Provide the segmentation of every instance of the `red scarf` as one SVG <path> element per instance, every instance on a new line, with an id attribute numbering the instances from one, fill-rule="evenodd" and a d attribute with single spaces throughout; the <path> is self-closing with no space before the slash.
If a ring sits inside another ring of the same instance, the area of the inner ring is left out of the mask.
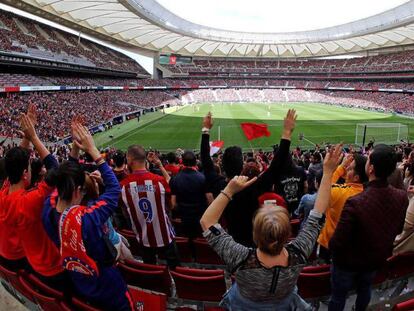
<path id="1" fill-rule="evenodd" d="M 82 216 L 86 207 L 77 205 L 67 209 L 62 214 L 59 223 L 59 230 L 61 245 L 60 252 L 63 259 L 63 266 L 65 270 L 76 272 L 91 276 L 99 276 L 99 271 L 96 262 L 88 256 L 82 239 Z"/>

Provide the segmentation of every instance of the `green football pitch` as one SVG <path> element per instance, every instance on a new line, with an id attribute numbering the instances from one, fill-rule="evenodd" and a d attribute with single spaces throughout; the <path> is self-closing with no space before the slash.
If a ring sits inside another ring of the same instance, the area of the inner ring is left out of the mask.
<path id="1" fill-rule="evenodd" d="M 289 107 L 297 110 L 298 117 L 297 124 L 292 141 L 292 146 L 310 147 L 315 144 L 343 142 L 347 144 L 355 142 L 356 125 L 363 123 L 400 123 L 408 126 L 408 135 L 413 132 L 414 120 L 385 113 L 314 103 L 213 103 L 196 104 L 182 107 L 173 107 L 166 109 L 164 113 L 160 111 L 143 115 L 138 123 L 135 119 L 116 126 L 108 131 L 95 135 L 95 139 L 98 146 L 103 147 L 112 146 L 124 150 L 130 145 L 137 144 L 162 151 L 174 150 L 178 148 L 198 150 L 200 145 L 202 117 L 209 111 L 213 112 L 214 126 L 211 132 L 211 140 L 224 140 L 225 146 L 238 145 L 245 149 L 258 148 L 269 150 L 271 146 L 279 142 L 284 117 Z M 268 124 L 271 135 L 251 141 L 251 146 L 244 136 L 240 126 L 240 122 L 252 122 Z M 381 136 L 387 135 L 387 139 L 397 142 L 397 138 L 407 138 L 407 130 L 398 134 L 396 129 L 376 128 L 367 133 L 367 140 L 374 138 L 377 142 L 381 140 Z M 299 133 L 303 133 L 303 139 L 299 139 Z"/>

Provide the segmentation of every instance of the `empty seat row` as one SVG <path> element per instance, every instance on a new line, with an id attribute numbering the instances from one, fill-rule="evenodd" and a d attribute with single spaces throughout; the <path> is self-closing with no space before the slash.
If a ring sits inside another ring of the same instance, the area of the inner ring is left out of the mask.
<path id="1" fill-rule="evenodd" d="M 16 296 L 21 296 L 35 304 L 42 310 L 47 311 L 73 310 L 86 311 L 100 311 L 100 310 L 91 306 L 77 297 L 70 297 L 72 298 L 65 297 L 64 293 L 50 287 L 44 283 L 34 275 L 21 270 L 17 272 L 8 269 L 1 265 L 0 266 L 0 277 L 12 287 L 8 290 L 12 290 Z"/>
<path id="2" fill-rule="evenodd" d="M 171 297 L 171 287 L 172 283 L 171 276 L 174 280 L 177 298 L 205 301 L 220 301 L 227 288 L 225 278 L 224 271 L 219 269 L 195 269 L 183 267 L 178 267 L 173 271 L 169 271 L 167 267 L 162 265 L 152 265 L 128 260 L 124 263 L 119 263 L 118 266 L 127 283 L 127 284 L 163 293 Z"/>

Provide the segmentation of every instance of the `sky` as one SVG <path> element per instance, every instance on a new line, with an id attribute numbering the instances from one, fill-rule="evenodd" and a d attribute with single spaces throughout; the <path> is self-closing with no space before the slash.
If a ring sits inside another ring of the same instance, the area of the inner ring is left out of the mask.
<path id="1" fill-rule="evenodd" d="M 285 32 L 311 30 L 339 25 L 377 14 L 409 1 L 406 0 L 282 0 L 209 0 L 205 1 L 195 0 L 155 0 L 177 15 L 194 23 L 217 28 L 240 31 L 263 32 Z"/>

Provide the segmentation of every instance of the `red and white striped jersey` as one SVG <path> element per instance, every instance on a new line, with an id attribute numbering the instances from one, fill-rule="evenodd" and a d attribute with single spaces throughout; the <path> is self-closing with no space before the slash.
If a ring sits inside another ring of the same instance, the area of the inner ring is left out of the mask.
<path id="1" fill-rule="evenodd" d="M 175 236 L 174 231 L 167 214 L 166 209 L 166 199 L 170 194 L 170 189 L 168 184 L 164 178 L 158 175 L 149 172 L 145 170 L 134 171 L 134 172 L 126 177 L 121 183 L 122 189 L 122 199 L 128 211 L 131 221 L 133 229 L 137 235 L 138 241 L 146 247 L 164 247 L 171 243 Z"/>

